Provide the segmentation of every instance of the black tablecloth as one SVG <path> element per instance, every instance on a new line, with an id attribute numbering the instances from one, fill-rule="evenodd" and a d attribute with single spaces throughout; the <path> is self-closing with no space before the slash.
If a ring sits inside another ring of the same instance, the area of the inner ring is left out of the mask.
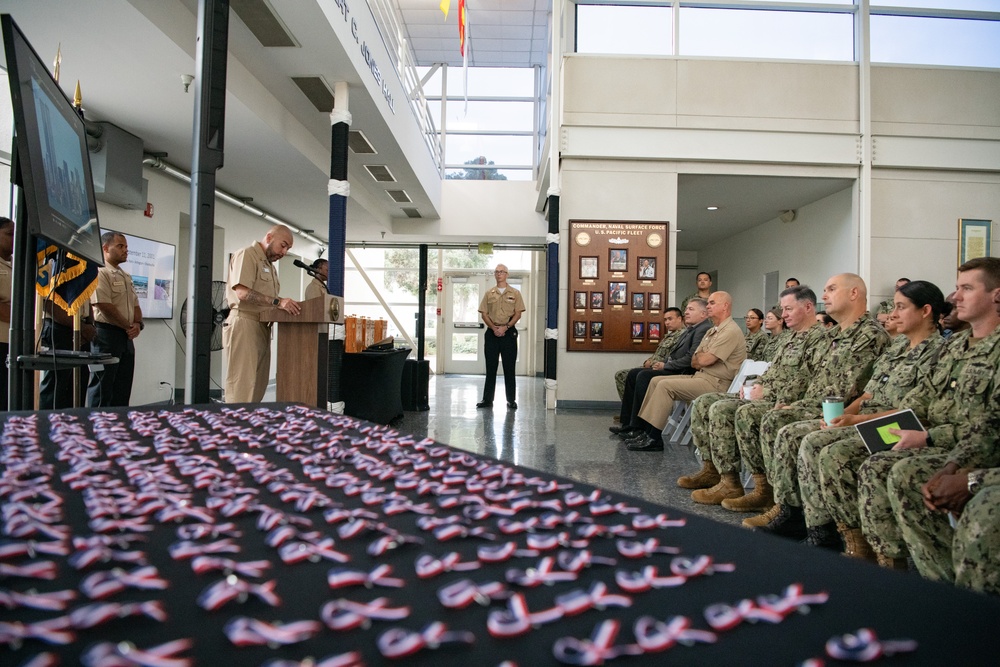
<path id="1" fill-rule="evenodd" d="M 407 349 L 396 349 L 384 352 L 368 351 L 357 353 L 343 353 L 343 359 L 340 390 L 345 404 L 345 414 L 380 424 L 387 424 L 403 414 L 402 395 L 402 385 L 404 362 L 411 351 Z"/>
<path id="2" fill-rule="evenodd" d="M 475 643 L 421 649 L 407 664 L 495 665 L 509 659 L 521 665 L 554 665 L 553 644 L 563 637 L 587 638 L 601 621 L 614 618 L 622 623 L 616 644 L 633 643 L 635 620 L 650 615 L 663 622 L 678 615 L 690 618 L 692 628 L 710 629 L 702 612 L 709 605 L 780 593 L 796 582 L 808 593 L 829 592 L 829 601 L 777 623 L 745 624 L 719 633 L 716 643 L 673 647 L 664 652 L 618 658 L 619 664 L 742 665 L 793 665 L 823 654 L 824 643 L 832 636 L 870 626 L 883 639 L 917 639 L 917 652 L 883 661 L 889 664 L 966 665 L 997 663 L 1000 601 L 754 533 L 430 443 L 418 443 L 389 429 L 295 405 L 270 404 L 261 406 L 179 407 L 153 411 L 7 413 L 1 442 L 4 467 L 34 442 L 41 443 L 53 488 L 64 500 L 62 521 L 77 539 L 96 534 L 80 494 L 63 481 L 75 458 L 67 455 L 67 432 L 100 445 L 83 461 L 92 471 L 129 487 L 147 470 L 164 484 L 173 478 L 190 487 L 189 507 L 206 508 L 210 496 L 225 497 L 225 484 L 195 488 L 200 471 L 226 475 L 226 485 L 259 490 L 248 509 L 227 518 L 221 505 L 213 510 L 216 523 L 233 522 L 241 532 L 239 554 L 218 554 L 238 561 L 269 560 L 272 568 L 261 577 L 243 577 L 258 584 L 272 579 L 283 604 L 272 608 L 253 596 L 209 613 L 195 603 L 202 591 L 225 576 L 219 572 L 194 575 L 190 559 L 171 559 L 169 548 L 179 542 L 178 527 L 195 521 L 159 523 L 156 512 L 133 518 L 153 528 L 129 548 L 142 550 L 170 586 L 166 591 L 129 589 L 107 599 L 112 602 L 161 600 L 170 618 L 164 623 L 133 617 L 78 632 L 75 644 L 54 647 L 29 638 L 18 651 L 0 644 L 0 665 L 20 664 L 44 649 L 63 656 L 63 664 L 77 664 L 79 654 L 101 641 L 130 642 L 141 650 L 180 638 L 192 638 L 194 647 L 181 653 L 201 665 L 257 665 L 274 658 L 318 660 L 357 650 L 367 664 L 384 664 L 375 640 L 391 627 L 418 631 L 437 620 L 452 630 L 473 632 Z M 631 526 L 637 514 L 666 520 L 685 519 L 685 526 L 637 530 L 636 540 L 656 539 L 690 557 L 710 555 L 716 563 L 732 563 L 736 570 L 692 578 L 678 586 L 631 594 L 631 607 L 586 610 L 537 627 L 519 638 L 497 639 L 487 632 L 488 614 L 507 607 L 505 599 L 457 610 L 443 607 L 436 594 L 442 587 L 462 579 L 504 583 L 509 593 L 522 593 L 531 613 L 552 607 L 556 597 L 603 581 L 611 594 L 622 594 L 614 574 L 656 565 L 662 577 L 668 574 L 674 555 L 659 552 L 637 559 L 624 558 L 609 534 L 588 539 L 595 562 L 574 580 L 528 588 L 506 581 L 508 569 L 532 569 L 545 556 L 576 548 L 570 545 L 469 571 L 450 571 L 423 580 L 415 575 L 415 560 L 424 553 L 439 558 L 455 552 L 461 564 L 476 560 L 478 547 L 512 541 L 525 550 L 530 537 L 564 534 L 563 542 L 579 540 L 578 529 L 596 523 L 612 531 Z M 237 615 L 272 621 L 318 620 L 322 605 L 339 598 L 365 602 L 386 597 L 391 607 L 410 606 L 409 617 L 347 631 L 323 629 L 309 641 L 285 647 L 234 647 L 222 630 Z M 499 514 L 469 521 L 463 528 L 493 534 L 448 538 L 420 528 L 414 506 L 432 510 L 438 519 L 462 514 L 462 506 L 477 507 L 509 509 L 524 501 L 545 504 L 521 509 L 507 520 L 530 523 L 552 511 L 576 523 L 509 535 L 499 532 Z M 327 561 L 284 564 L 257 525 L 266 507 L 283 511 L 299 531 L 318 531 L 311 541 L 333 536 L 336 550 L 351 558 L 347 564 Z M 113 569 L 116 563 L 102 563 L 78 573 L 64 556 L 37 556 L 59 565 L 55 581 L 0 577 L 0 589 L 52 591 L 74 589 L 92 572 Z M 368 571 L 387 564 L 406 586 L 329 588 L 326 575 L 334 567 Z M 336 532 L 347 522 L 327 523 L 325 509 L 372 512 L 382 530 L 344 538 Z M 65 612 L 0 608 L 0 622 L 35 622 L 59 617 L 90 602 L 80 594 Z M 328 500 L 330 506 L 296 510 L 288 490 L 306 483 Z M 386 531 L 421 539 L 423 544 L 404 543 L 376 557 L 366 551 Z M 390 515 L 383 495 L 396 492 L 415 504 Z M 13 510 L 9 486 L 0 486 L 6 528 Z M 245 466 L 255 462 L 269 476 L 262 485 Z M 395 482 L 420 479 L 422 486 L 399 489 Z M 481 485 L 504 479 L 508 483 L 488 493 Z M 33 561 L 14 557 L 0 562 L 19 566 Z M 528 490 L 522 499 L 495 495 Z M 304 462 L 295 451 L 316 453 Z M 599 564 L 601 558 L 615 558 L 615 566 Z M 16 541 L 4 534 L 0 546 Z M 293 523 L 308 518 L 312 526 Z"/>

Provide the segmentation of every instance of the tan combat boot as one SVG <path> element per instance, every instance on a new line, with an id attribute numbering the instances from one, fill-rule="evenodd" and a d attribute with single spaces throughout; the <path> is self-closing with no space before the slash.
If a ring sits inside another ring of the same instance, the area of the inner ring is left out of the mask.
<path id="1" fill-rule="evenodd" d="M 856 558 L 872 562 L 876 562 L 876 557 L 871 547 L 865 538 L 860 528 L 852 528 L 843 523 L 838 523 L 837 528 L 843 540 L 845 547 L 843 554 L 849 557 Z"/>
<path id="2" fill-rule="evenodd" d="M 780 512 L 781 508 L 781 504 L 775 504 L 764 513 L 750 518 L 744 519 L 741 525 L 746 528 L 752 529 L 768 525 Z"/>
<path id="3" fill-rule="evenodd" d="M 699 489 L 692 492 L 691 497 L 696 503 L 710 505 L 718 505 L 726 499 L 739 497 L 743 495 L 744 491 L 738 474 L 734 473 L 722 473 L 719 483 L 707 489 Z"/>
<path id="4" fill-rule="evenodd" d="M 728 510 L 738 512 L 763 511 L 771 508 L 774 504 L 773 489 L 768 482 L 765 474 L 753 474 L 754 486 L 752 491 L 742 496 L 723 500 L 721 506 Z"/>
<path id="5" fill-rule="evenodd" d="M 706 489 L 714 486 L 720 482 L 720 476 L 712 461 L 703 461 L 702 469 L 697 474 L 684 476 L 677 479 L 677 484 L 680 488 L 693 489 Z"/>
<path id="6" fill-rule="evenodd" d="M 893 558 L 885 556 L 881 554 L 876 554 L 877 561 L 880 566 L 891 570 L 908 571 L 908 563 L 906 558 Z"/>

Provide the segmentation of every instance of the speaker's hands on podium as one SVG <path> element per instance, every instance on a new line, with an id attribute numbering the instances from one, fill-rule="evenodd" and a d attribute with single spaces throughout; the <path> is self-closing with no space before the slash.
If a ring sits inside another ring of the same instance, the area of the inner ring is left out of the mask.
<path id="1" fill-rule="evenodd" d="M 291 298 L 280 298 L 279 302 L 276 307 L 293 315 L 299 315 L 301 311 L 300 304 Z"/>

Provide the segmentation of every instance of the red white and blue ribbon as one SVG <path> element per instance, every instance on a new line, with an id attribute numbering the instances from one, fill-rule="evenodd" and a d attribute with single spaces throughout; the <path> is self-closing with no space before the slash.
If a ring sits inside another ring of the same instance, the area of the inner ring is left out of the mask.
<path id="1" fill-rule="evenodd" d="M 237 646 L 254 646 L 265 645 L 273 647 L 295 644 L 309 639 L 316 635 L 322 628 L 322 624 L 317 621 L 298 621 L 272 624 L 259 620 L 246 617 L 236 617 L 227 622 L 224 628 L 224 632 L 232 643 Z"/>
<path id="2" fill-rule="evenodd" d="M 871 662 L 886 656 L 892 656 L 896 654 L 914 652 L 917 648 L 917 642 L 909 639 L 901 639 L 880 641 L 874 631 L 869 628 L 861 628 L 855 632 L 836 636 L 827 641 L 825 647 L 827 655 L 833 659 L 852 662 Z"/>
<path id="3" fill-rule="evenodd" d="M 327 602 L 321 609 L 320 616 L 324 623 L 332 630 L 345 631 L 362 627 L 366 628 L 370 626 L 372 620 L 392 621 L 407 618 L 410 613 L 410 607 L 406 606 L 396 607 L 389 607 L 390 600 L 384 596 L 367 603 L 358 602 L 342 599 Z"/>
<path id="4" fill-rule="evenodd" d="M 565 637 L 556 641 L 553 646 L 553 654 L 559 662 L 572 665 L 602 665 L 607 661 L 626 655 L 641 655 L 645 650 L 637 644 L 630 644 L 614 645 L 620 629 L 620 623 L 616 620 L 605 620 L 596 626 L 590 638 L 582 640 L 574 637 Z"/>
<path id="5" fill-rule="evenodd" d="M 102 642 L 87 649 L 80 658 L 82 664 L 88 667 L 187 667 L 195 663 L 192 659 L 180 657 L 177 654 L 189 649 L 194 643 L 188 639 L 180 639 L 146 649 L 140 649 L 127 642 Z"/>
<path id="6" fill-rule="evenodd" d="M 382 633 L 376 640 L 377 645 L 384 658 L 397 659 L 413 655 L 426 648 L 435 649 L 444 645 L 457 643 L 472 644 L 475 640 L 475 636 L 469 631 L 448 631 L 447 626 L 441 622 L 434 622 L 426 626 L 420 633 L 400 628 L 392 628 Z"/>

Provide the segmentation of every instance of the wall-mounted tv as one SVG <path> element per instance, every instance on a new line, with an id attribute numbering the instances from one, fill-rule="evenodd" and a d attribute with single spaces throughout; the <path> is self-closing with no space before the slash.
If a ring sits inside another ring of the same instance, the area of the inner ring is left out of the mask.
<path id="1" fill-rule="evenodd" d="M 9 14 L 0 15 L 12 102 L 20 180 L 26 203 L 26 221 L 28 230 L 83 258 L 103 266 L 97 207 L 83 121 Z"/>
<path id="2" fill-rule="evenodd" d="M 173 245 L 116 231 L 126 238 L 128 250 L 128 259 L 120 267 L 131 275 L 141 310 L 144 319 L 172 319 L 175 285 L 175 246 Z"/>

